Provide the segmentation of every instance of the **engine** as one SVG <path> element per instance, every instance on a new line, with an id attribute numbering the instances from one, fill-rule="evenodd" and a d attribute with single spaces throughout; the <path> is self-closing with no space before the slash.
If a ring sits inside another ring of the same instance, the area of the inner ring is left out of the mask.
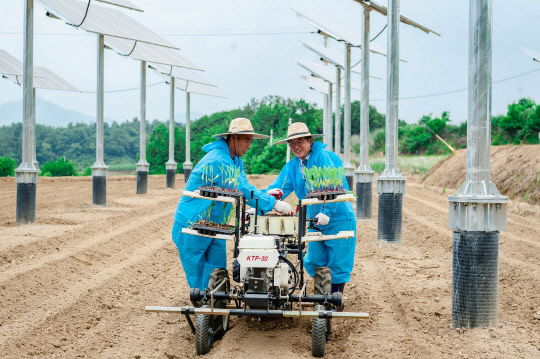
<path id="1" fill-rule="evenodd" d="M 238 249 L 239 253 L 237 260 L 233 265 L 233 277 L 238 283 L 243 283 L 248 297 L 252 294 L 264 294 L 267 299 L 269 294 L 274 294 L 287 293 L 292 284 L 292 270 L 287 260 L 281 256 L 278 247 L 280 237 L 267 235 L 245 235 L 239 241 Z"/>

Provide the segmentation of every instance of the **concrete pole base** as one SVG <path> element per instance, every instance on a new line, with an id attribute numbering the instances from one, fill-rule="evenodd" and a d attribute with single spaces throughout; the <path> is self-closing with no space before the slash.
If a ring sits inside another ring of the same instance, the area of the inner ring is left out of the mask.
<path id="1" fill-rule="evenodd" d="M 453 254 L 452 265 L 453 269 L 452 280 L 452 328 L 471 328 L 493 327 L 497 326 L 499 271 L 499 232 L 471 232 L 453 231 Z"/>
<path id="2" fill-rule="evenodd" d="M 137 171 L 137 179 L 136 190 L 136 194 L 147 194 L 148 173 L 148 171 Z"/>
<path id="3" fill-rule="evenodd" d="M 16 213 L 16 225 L 21 225 L 28 224 L 36 222 L 36 183 L 17 183 Z"/>
<path id="4" fill-rule="evenodd" d="M 107 176 L 102 176 L 92 175 L 92 185 L 93 193 L 92 191 L 93 203 L 95 205 L 106 206 L 106 182 Z"/>
<path id="5" fill-rule="evenodd" d="M 176 170 L 172 169 L 167 169 L 166 172 L 166 184 L 167 188 L 175 188 L 175 178 Z"/>
<path id="6" fill-rule="evenodd" d="M 382 241 L 401 245 L 402 235 L 402 216 L 403 194 L 399 193 L 382 193 L 379 195 L 378 210 L 378 230 L 377 237 L 378 241 Z"/>
<path id="7" fill-rule="evenodd" d="M 191 174 L 192 170 L 193 169 L 188 169 L 184 168 L 184 179 L 185 183 L 187 183 Z"/>
<path id="8" fill-rule="evenodd" d="M 350 190 L 352 191 L 353 190 L 354 180 L 354 176 L 352 175 L 346 175 L 346 179 L 349 189 Z"/>
<path id="9" fill-rule="evenodd" d="M 357 197 L 356 204 L 356 219 L 372 219 L 372 182 L 366 182 L 362 183 L 360 182 L 356 182 L 356 193 Z"/>
<path id="10" fill-rule="evenodd" d="M 187 184 L 188 181 L 192 171 L 193 166 L 194 165 L 190 162 L 187 161 L 183 163 L 184 179 L 185 183 Z"/>

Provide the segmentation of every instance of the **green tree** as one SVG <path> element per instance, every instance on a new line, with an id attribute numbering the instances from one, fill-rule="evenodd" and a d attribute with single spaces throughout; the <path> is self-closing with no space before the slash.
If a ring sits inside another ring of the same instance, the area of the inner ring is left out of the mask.
<path id="1" fill-rule="evenodd" d="M 69 160 L 62 157 L 57 159 L 56 161 L 49 161 L 44 164 L 41 168 L 41 175 L 46 176 L 58 177 L 59 176 L 73 176 L 77 173 L 75 169 L 73 164 Z"/>
<path id="2" fill-rule="evenodd" d="M 10 157 L 0 157 L 0 177 L 14 176 L 15 174 L 14 169 L 15 171 L 16 165 L 16 161 Z"/>

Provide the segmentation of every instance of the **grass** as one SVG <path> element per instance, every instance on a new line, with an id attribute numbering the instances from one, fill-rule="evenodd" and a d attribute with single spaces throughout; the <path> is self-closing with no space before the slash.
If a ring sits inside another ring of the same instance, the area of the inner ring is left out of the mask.
<path id="1" fill-rule="evenodd" d="M 398 166 L 401 171 L 412 174 L 426 174 L 429 170 L 433 166 L 440 161 L 445 159 L 450 155 L 435 155 L 433 156 L 398 156 Z M 371 167 L 376 173 L 380 173 L 384 170 L 385 166 L 385 157 L 370 157 L 369 162 Z"/>

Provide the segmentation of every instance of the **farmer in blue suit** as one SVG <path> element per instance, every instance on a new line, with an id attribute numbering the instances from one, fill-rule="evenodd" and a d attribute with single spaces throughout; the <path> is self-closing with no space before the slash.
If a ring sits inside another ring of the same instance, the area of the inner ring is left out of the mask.
<path id="1" fill-rule="evenodd" d="M 316 267 L 327 267 L 331 269 L 332 275 L 332 292 L 343 292 L 345 283 L 349 282 L 354 260 L 356 237 L 356 222 L 352 204 L 348 202 L 335 202 L 326 204 L 323 211 L 323 205 L 313 205 L 307 206 L 307 218 L 317 218 L 317 226 L 321 229 L 323 234 L 328 235 L 336 234 L 340 231 L 354 231 L 355 236 L 350 238 L 322 241 L 308 242 L 308 253 L 304 260 L 304 266 L 308 274 L 314 278 Z M 282 188 L 284 199 L 293 191 L 300 200 L 306 198 L 307 189 L 303 171 L 304 167 L 310 168 L 314 166 L 338 168 L 343 166 L 341 159 L 334 153 L 325 149 L 326 145 L 320 142 L 314 142 L 312 138 L 322 135 L 312 135 L 305 124 L 298 122 L 290 125 L 288 129 L 288 135 L 286 139 L 275 143 L 280 144 L 288 143 L 295 157 L 286 164 L 275 181 L 266 189 L 268 195 Z M 343 184 L 346 190 L 349 190 L 345 176 L 343 176 Z"/>
<path id="2" fill-rule="evenodd" d="M 267 211 L 274 209 L 279 212 L 287 214 L 293 213 L 290 205 L 260 191 L 248 183 L 244 170 L 243 162 L 240 158 L 249 150 L 253 139 L 261 139 L 269 137 L 254 132 L 251 122 L 244 118 L 238 118 L 231 121 L 228 132 L 212 136 L 219 139 L 214 142 L 207 144 L 202 148 L 207 153 L 194 168 L 185 187 L 185 191 L 196 191 L 201 185 L 222 187 L 224 181 L 225 171 L 233 166 L 234 170 L 239 169 L 240 173 L 236 189 L 242 192 L 246 198 L 251 199 L 251 191 L 254 191 L 254 197 L 259 198 L 258 205 L 260 209 Z M 178 249 L 183 268 L 190 288 L 196 287 L 202 289 L 207 287 L 211 273 L 216 268 L 226 268 L 227 261 L 225 240 L 199 236 L 182 233 L 182 228 L 186 228 L 200 219 L 202 214 L 206 213 L 205 218 L 216 223 L 224 223 L 232 209 L 232 205 L 208 200 L 182 196 L 180 200 L 174 217 L 175 221 L 172 231 L 172 238 Z M 255 206 L 255 199 L 246 202 L 251 206 Z M 208 178 L 208 173 L 212 173 L 212 178 Z"/>

